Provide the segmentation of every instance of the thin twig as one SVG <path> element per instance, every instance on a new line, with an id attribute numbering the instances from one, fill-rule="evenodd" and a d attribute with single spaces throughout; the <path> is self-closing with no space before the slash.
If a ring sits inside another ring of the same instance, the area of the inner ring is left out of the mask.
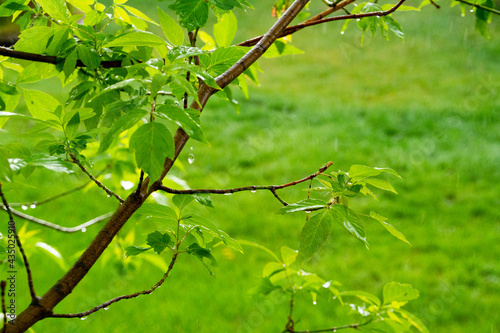
<path id="1" fill-rule="evenodd" d="M 123 205 L 124 201 L 120 196 L 109 189 L 103 184 L 99 181 L 91 174 L 89 173 L 85 167 L 81 164 L 73 153 L 69 153 L 69 155 L 72 159 L 72 162 L 78 165 L 83 172 L 95 183 L 101 188 L 110 196 L 114 196 Z"/>
<path id="2" fill-rule="evenodd" d="M 73 193 L 82 189 L 86 187 L 92 181 L 87 182 L 67 191 L 63 192 L 48 198 L 44 199 L 40 201 L 36 201 L 29 203 L 11 203 L 10 206 L 13 207 L 17 207 L 24 206 L 28 207 L 33 206 L 38 206 L 55 200 Z"/>
<path id="3" fill-rule="evenodd" d="M 19 51 L 10 49 L 6 47 L 0 46 L 0 55 L 18 59 L 28 60 L 38 62 L 47 63 L 55 65 L 59 62 L 63 60 L 55 56 L 45 55 L 26 52 Z M 122 60 L 109 60 L 107 61 L 101 61 L 100 66 L 104 68 L 114 68 L 122 66 Z M 81 60 L 77 60 L 76 67 L 85 67 L 85 64 Z"/>
<path id="4" fill-rule="evenodd" d="M 201 193 L 224 194 L 228 194 L 237 192 L 248 191 L 267 190 L 271 191 L 276 198 L 284 205 L 289 205 L 277 196 L 276 191 L 277 190 L 296 185 L 298 184 L 314 178 L 325 171 L 329 167 L 334 163 L 330 161 L 322 167 L 316 172 L 302 179 L 281 185 L 255 185 L 235 188 L 225 189 L 195 189 L 179 190 L 170 188 L 160 184 L 158 184 L 156 189 L 169 193 L 176 194 L 194 194 Z"/>
<path id="5" fill-rule="evenodd" d="M 500 15 L 500 11 L 493 8 L 484 6 L 480 4 L 476 4 L 465 0 L 456 0 L 459 2 L 467 4 L 484 10 L 487 11 L 494 13 L 498 15 Z"/>
<path id="6" fill-rule="evenodd" d="M 32 274 L 28 260 L 19 237 L 16 230 L 15 223 L 11 209 L 3 193 L 2 188 L 2 183 L 0 183 L 0 196 L 6 211 L 8 212 L 9 218 L 9 239 L 11 231 L 12 232 L 16 241 L 24 262 L 26 270 L 29 288 L 31 297 L 33 301 L 37 300 L 37 296 L 34 287 Z"/>
<path id="7" fill-rule="evenodd" d="M 166 272 L 162 278 L 154 286 L 149 289 L 138 292 L 132 294 L 120 296 L 112 299 L 93 308 L 87 311 L 79 313 L 71 314 L 51 314 L 47 317 L 64 318 L 80 318 L 85 317 L 101 309 L 109 307 L 112 304 L 125 299 L 135 298 L 141 295 L 150 294 L 156 289 L 161 286 L 168 276 L 174 265 L 176 261 L 177 257 L 179 253 L 177 252 L 173 254 L 172 259 Z"/>
<path id="8" fill-rule="evenodd" d="M 7 314 L 5 302 L 5 292 L 7 283 L 6 280 L 2 280 L 0 283 L 1 293 L 1 301 L 2 305 L 3 321 L 4 325 L 2 331 L 5 332 L 7 324 Z"/>
<path id="9" fill-rule="evenodd" d="M 97 217 L 84 223 L 74 227 L 65 227 L 34 217 L 13 209 L 11 209 L 12 214 L 17 216 L 28 221 L 47 227 L 54 229 L 61 232 L 70 233 L 76 232 L 88 227 L 92 225 L 100 222 L 112 216 L 113 212 L 110 212 L 103 215 Z"/>
<path id="10" fill-rule="evenodd" d="M 342 326 L 332 327 L 324 329 L 310 330 L 303 330 L 299 331 L 286 329 L 281 333 L 311 333 L 330 332 L 335 332 L 342 329 L 346 329 L 350 328 L 357 329 L 363 326 L 363 324 L 349 324 L 351 325 L 346 325 Z"/>
<path id="11" fill-rule="evenodd" d="M 390 9 L 386 11 L 370 12 L 371 13 L 354 14 L 337 16 L 330 18 L 324 18 L 313 20 L 311 19 L 298 24 L 293 26 L 287 27 L 282 33 L 279 37 L 284 37 L 290 35 L 307 27 L 329 22 L 341 20 L 355 19 L 376 16 L 386 16 L 392 13 L 398 9 L 406 0 L 401 0 L 395 5 Z M 256 44 L 264 36 L 259 36 L 238 44 L 236 46 L 251 46 Z M 339 7 L 340 3 L 335 7 L 331 9 L 339 8 L 339 9 L 344 7 Z M 458 0 L 463 1 L 465 0 Z"/>

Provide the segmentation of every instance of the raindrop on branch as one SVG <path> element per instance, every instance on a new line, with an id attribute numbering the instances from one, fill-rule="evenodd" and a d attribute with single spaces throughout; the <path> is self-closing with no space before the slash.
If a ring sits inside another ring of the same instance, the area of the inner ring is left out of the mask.
<path id="1" fill-rule="evenodd" d="M 109 307 L 105 307 L 102 309 L 107 310 L 109 309 Z"/>
<path id="2" fill-rule="evenodd" d="M 89 317 L 86 316 L 84 317 L 79 318 L 82 320 L 85 320 Z"/>
<path id="3" fill-rule="evenodd" d="M 86 232 L 86 228 L 82 228 L 81 230 L 82 232 Z"/>
<path id="4" fill-rule="evenodd" d="M 256 193 L 257 192 L 254 188 L 254 190 L 249 191 L 252 193 Z"/>
<path id="5" fill-rule="evenodd" d="M 229 196 L 233 194 L 229 192 L 228 193 L 224 193 L 224 195 L 228 195 Z"/>
<path id="6" fill-rule="evenodd" d="M 22 210 L 27 210 L 28 208 L 28 206 L 24 205 L 21 206 Z"/>
<path id="7" fill-rule="evenodd" d="M 193 164 L 194 160 L 194 154 L 189 154 L 188 157 L 188 162 L 189 164 Z"/>
<path id="8" fill-rule="evenodd" d="M 36 204 L 31 204 L 30 207 L 31 209 L 35 209 L 36 208 Z"/>

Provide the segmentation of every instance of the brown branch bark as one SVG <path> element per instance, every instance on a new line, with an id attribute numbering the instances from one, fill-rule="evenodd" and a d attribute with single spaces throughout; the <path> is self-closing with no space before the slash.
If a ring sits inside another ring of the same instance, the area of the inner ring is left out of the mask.
<path id="1" fill-rule="evenodd" d="M 148 188 L 150 180 L 146 179 L 143 183 L 140 191 L 134 191 L 117 210 L 93 240 L 89 246 L 66 274 L 35 303 L 30 304 L 27 309 L 19 314 L 14 325 L 8 323 L 6 333 L 23 332 L 39 321 L 51 315 L 54 307 L 71 293 L 78 283 L 82 280 L 104 251 L 118 232 L 154 190 L 155 186 Z M 289 8 L 260 41 L 247 54 L 228 70 L 215 80 L 222 89 L 241 74 L 247 68 L 263 55 L 269 46 L 278 38 L 289 23 L 293 20 L 310 0 L 295 0 Z M 175 146 L 174 159 L 166 159 L 163 170 L 159 183 L 172 167 L 175 160 L 185 145 L 189 137 L 180 127 L 174 136 Z M 193 102 L 192 107 L 201 111 L 215 90 L 204 84 L 200 88 L 198 94 L 201 105 Z"/>

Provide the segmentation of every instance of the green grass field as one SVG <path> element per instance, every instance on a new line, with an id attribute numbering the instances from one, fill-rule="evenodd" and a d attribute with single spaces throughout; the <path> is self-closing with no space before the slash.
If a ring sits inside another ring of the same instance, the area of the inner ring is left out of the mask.
<path id="1" fill-rule="evenodd" d="M 492 40 L 488 41 L 475 32 L 471 15 L 460 17 L 458 8 L 427 8 L 423 13 L 409 12 L 396 14 L 406 32 L 405 41 L 366 37 L 363 48 L 359 44 L 359 34 L 352 24 L 344 35 L 340 34 L 341 22 L 294 34 L 294 45 L 304 50 L 305 54 L 261 61 L 260 87 L 251 86 L 249 101 L 239 94 L 241 114 L 214 98 L 209 102 L 201 120 L 211 147 L 190 141 L 180 159 L 187 172 L 175 168 L 173 174 L 186 180 L 192 188 L 227 187 L 284 183 L 309 175 L 330 160 L 334 162 L 333 169 L 347 170 L 352 163 L 394 168 L 404 180 L 391 179 L 400 195 L 379 193 L 380 202 L 366 199 L 353 200 L 350 205 L 363 213 L 375 209 L 406 235 L 412 246 L 397 240 L 378 225 L 366 224 L 370 251 L 338 227 L 319 255 L 303 268 L 342 283 L 341 290 L 363 290 L 380 295 L 384 284 L 393 280 L 410 284 L 420 291 L 420 298 L 408 304 L 407 308 L 422 319 L 432 332 L 500 332 L 500 195 L 500 24 L 491 24 Z M 38 332 L 282 332 L 287 319 L 288 301 L 282 298 L 260 299 L 251 297 L 248 292 L 258 281 L 264 265 L 271 258 L 261 251 L 246 247 L 243 255 L 221 248 L 214 250 L 219 263 L 215 279 L 193 258 L 181 257 L 165 284 L 151 295 L 120 302 L 81 321 L 77 319 L 47 319 L 32 328 Z M 212 221 L 235 238 L 258 242 L 277 252 L 283 244 L 296 249 L 304 215 L 274 215 L 280 204 L 267 192 L 213 196 L 215 209 L 202 208 L 198 213 Z M 164 274 L 159 268 L 146 263 L 126 271 L 109 261 L 95 266 L 84 281 L 55 310 L 59 313 L 84 311 L 112 297 L 149 288 Z M 115 202 L 96 189 L 91 188 L 33 210 L 32 214 L 64 225 L 73 226 L 115 208 Z M 346 324 L 336 316 L 338 302 L 323 298 L 314 306 L 309 298 L 297 299 L 296 313 L 297 328 L 311 329 Z M 36 236 L 59 249 L 71 264 L 99 230 L 92 226 L 87 232 L 67 235 L 44 229 Z M 72 177 L 37 180 L 34 174 L 28 181 L 34 189 L 20 193 L 12 189 L 6 194 L 16 200 L 36 200 L 48 193 L 59 193 L 63 188 L 62 180 L 75 187 L 85 179 Z M 32 256 L 37 291 L 44 291 L 63 275 L 63 270 L 39 254 Z M 246 39 L 260 33 L 252 22 L 263 12 L 259 8 L 240 23 L 239 39 Z M 299 200 L 305 196 L 305 185 L 282 191 L 285 201 Z M 148 227 L 131 220 L 122 235 L 135 227 L 138 245 Z M 25 293 L 24 275 L 19 273 L 18 289 Z M 188 153 L 194 154 L 194 163 L 188 164 Z M 27 300 L 18 299 L 21 309 Z M 117 249 L 112 246 L 107 251 L 110 255 Z"/>

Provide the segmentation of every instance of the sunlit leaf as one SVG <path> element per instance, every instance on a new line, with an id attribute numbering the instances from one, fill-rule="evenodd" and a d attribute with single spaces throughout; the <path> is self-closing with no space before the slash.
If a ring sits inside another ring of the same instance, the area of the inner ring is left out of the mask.
<path id="1" fill-rule="evenodd" d="M 310 217 L 304 226 L 301 233 L 300 238 L 299 251 L 305 262 L 313 257 L 316 252 L 322 247 L 328 238 L 331 232 L 333 221 L 332 216 L 328 210 L 325 210 Z"/>
<path id="2" fill-rule="evenodd" d="M 415 289 L 409 284 L 402 284 L 398 282 L 390 282 L 385 285 L 383 291 L 383 297 L 385 306 L 394 302 L 406 302 L 415 299 L 419 297 L 419 292 Z"/>
<path id="3" fill-rule="evenodd" d="M 185 38 L 184 33 L 182 29 L 173 18 L 172 18 L 166 13 L 158 7 L 158 12 L 160 24 L 163 31 L 167 39 L 173 44 L 179 46 L 183 44 Z"/>

